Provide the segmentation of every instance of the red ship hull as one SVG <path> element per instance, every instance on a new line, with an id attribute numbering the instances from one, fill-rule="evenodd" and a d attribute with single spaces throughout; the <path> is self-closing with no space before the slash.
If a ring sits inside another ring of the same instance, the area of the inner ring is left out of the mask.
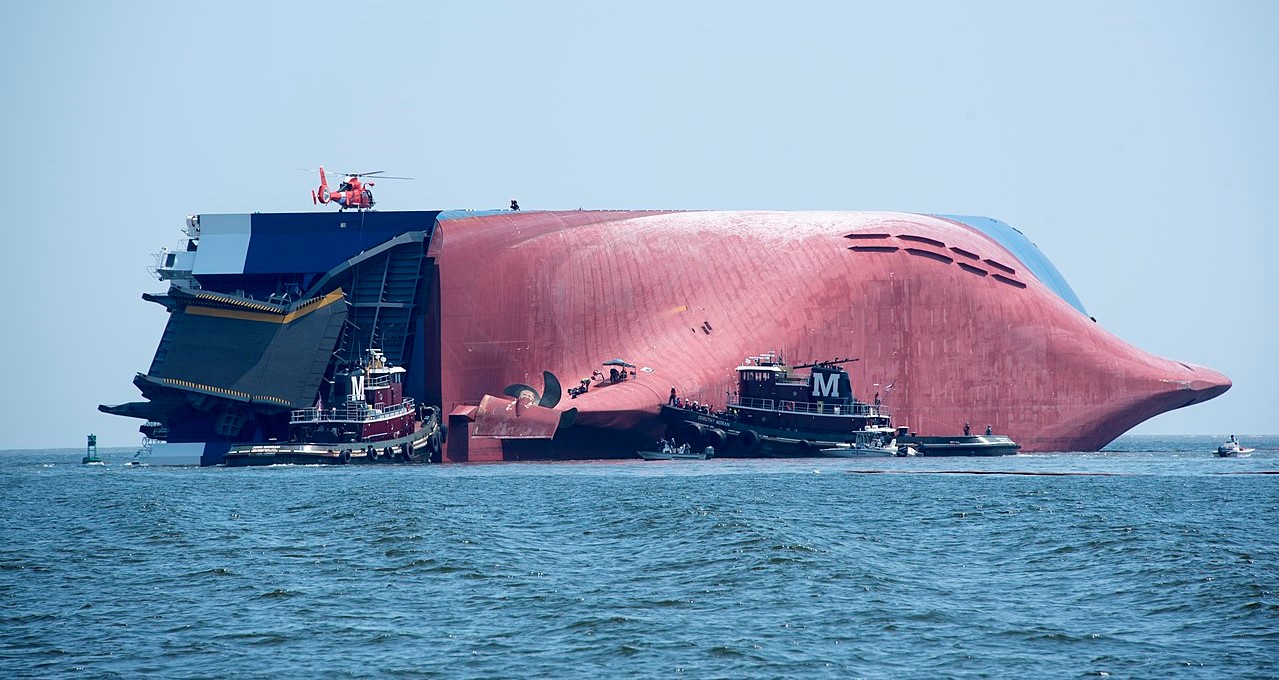
<path id="1" fill-rule="evenodd" d="M 1027 451 L 1094 451 L 1149 417 L 1215 397 L 1230 388 L 1230 380 L 1215 371 L 1159 357 L 1123 342 L 1062 299 L 996 240 L 963 223 L 935 217 L 894 213 L 832 213 L 604 212 L 515 212 L 441 221 L 430 247 L 439 269 L 439 372 L 444 411 L 454 413 L 445 459 L 479 461 L 634 454 L 635 446 L 664 434 L 658 411 L 673 386 L 684 397 L 722 406 L 741 359 L 766 349 L 782 351 L 789 360 L 812 360 L 852 355 L 861 359 L 851 372 L 854 390 L 863 400 L 880 389 L 896 423 L 922 435 L 955 433 L 967 422 L 1008 434 Z M 516 382 L 539 386 L 544 369 L 572 385 L 614 356 L 640 366 L 635 379 L 591 389 L 579 398 L 561 400 L 555 410 L 578 409 L 575 422 L 545 439 L 545 416 L 526 438 L 509 426 L 504 437 L 471 436 L 480 399 Z"/>

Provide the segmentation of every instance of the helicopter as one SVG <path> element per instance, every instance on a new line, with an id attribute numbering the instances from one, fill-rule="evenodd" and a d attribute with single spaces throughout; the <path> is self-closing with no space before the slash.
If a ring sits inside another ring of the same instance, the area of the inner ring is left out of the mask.
<path id="1" fill-rule="evenodd" d="M 340 185 L 337 191 L 330 191 L 324 168 L 319 166 L 320 186 L 312 192 L 313 203 L 320 204 L 336 203 L 341 211 L 350 208 L 361 210 L 371 209 L 375 203 L 370 187 L 374 186 L 374 182 L 363 182 L 361 178 L 377 175 L 376 179 L 396 179 L 409 180 L 413 178 L 382 175 L 382 170 L 362 173 L 345 173 L 346 178 Z"/>

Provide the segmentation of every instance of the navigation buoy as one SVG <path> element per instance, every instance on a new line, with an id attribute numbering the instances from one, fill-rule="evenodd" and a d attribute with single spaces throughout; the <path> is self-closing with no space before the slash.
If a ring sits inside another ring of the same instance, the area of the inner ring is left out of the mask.
<path id="1" fill-rule="evenodd" d="M 98 456 L 97 449 L 97 439 L 95 434 L 87 434 L 87 447 L 86 454 L 82 459 L 82 465 L 105 465 L 104 461 Z"/>

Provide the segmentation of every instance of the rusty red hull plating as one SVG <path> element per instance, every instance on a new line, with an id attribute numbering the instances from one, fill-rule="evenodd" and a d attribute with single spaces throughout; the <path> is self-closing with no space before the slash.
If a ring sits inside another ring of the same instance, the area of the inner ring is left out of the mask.
<path id="1" fill-rule="evenodd" d="M 465 437 L 466 419 L 454 418 L 446 459 L 476 461 L 633 454 L 635 442 L 662 435 L 658 412 L 673 386 L 684 397 L 721 406 L 735 383 L 734 367 L 749 355 L 775 349 L 794 362 L 850 356 L 862 359 L 851 367 L 853 387 L 864 401 L 879 390 L 898 424 L 924 435 L 956 433 L 965 421 L 1009 435 L 1027 451 L 1094 451 L 1149 417 L 1215 397 L 1231 387 L 1228 378 L 1210 369 L 1158 357 L 1126 343 L 1058 297 L 997 241 L 963 224 L 936 217 L 896 213 L 821 213 L 613 212 L 513 212 L 442 221 L 431 244 L 440 277 L 440 369 L 444 411 L 460 411 L 516 382 L 540 386 L 543 369 L 572 386 L 608 359 L 621 356 L 640 368 L 634 380 L 594 389 L 555 408 L 580 410 L 575 422 L 550 440 Z"/>

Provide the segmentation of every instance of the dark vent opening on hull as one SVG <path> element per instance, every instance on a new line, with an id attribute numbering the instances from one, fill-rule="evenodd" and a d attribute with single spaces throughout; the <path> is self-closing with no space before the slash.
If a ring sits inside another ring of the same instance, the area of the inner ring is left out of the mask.
<path id="1" fill-rule="evenodd" d="M 1012 286 L 1023 289 L 1027 287 L 1025 283 L 1014 279 L 1009 278 L 999 274 L 995 274 L 994 279 Z"/>
<path id="2" fill-rule="evenodd" d="M 984 262 L 988 264 L 997 269 L 999 269 L 1009 274 L 1016 274 L 1016 270 L 992 259 L 985 259 Z"/>
<path id="3" fill-rule="evenodd" d="M 944 242 L 925 237 L 913 235 L 906 235 L 904 234 L 897 237 L 903 240 L 917 242 L 932 245 L 941 248 L 946 247 Z"/>
<path id="4" fill-rule="evenodd" d="M 965 257 L 975 260 L 981 260 L 980 256 L 974 253 L 968 251 L 961 248 L 952 246 L 949 249 L 954 252 Z"/>
<path id="5" fill-rule="evenodd" d="M 1181 365 L 1189 370 L 1193 372 L 1196 371 L 1194 367 L 1183 362 L 1177 362 Z"/>
<path id="6" fill-rule="evenodd" d="M 860 252 L 895 252 L 899 250 L 899 248 L 895 246 L 850 246 L 849 250 Z"/>
<path id="7" fill-rule="evenodd" d="M 965 271 L 982 276 L 987 276 L 988 272 L 980 268 L 961 262 L 959 262 L 958 266 Z"/>
<path id="8" fill-rule="evenodd" d="M 906 252 L 919 256 L 950 264 L 954 262 L 953 258 L 931 251 L 913 248 L 906 248 Z"/>
<path id="9" fill-rule="evenodd" d="M 852 239 L 857 239 L 880 240 L 889 238 L 891 234 L 883 233 L 853 233 L 845 235 L 845 238 Z"/>

